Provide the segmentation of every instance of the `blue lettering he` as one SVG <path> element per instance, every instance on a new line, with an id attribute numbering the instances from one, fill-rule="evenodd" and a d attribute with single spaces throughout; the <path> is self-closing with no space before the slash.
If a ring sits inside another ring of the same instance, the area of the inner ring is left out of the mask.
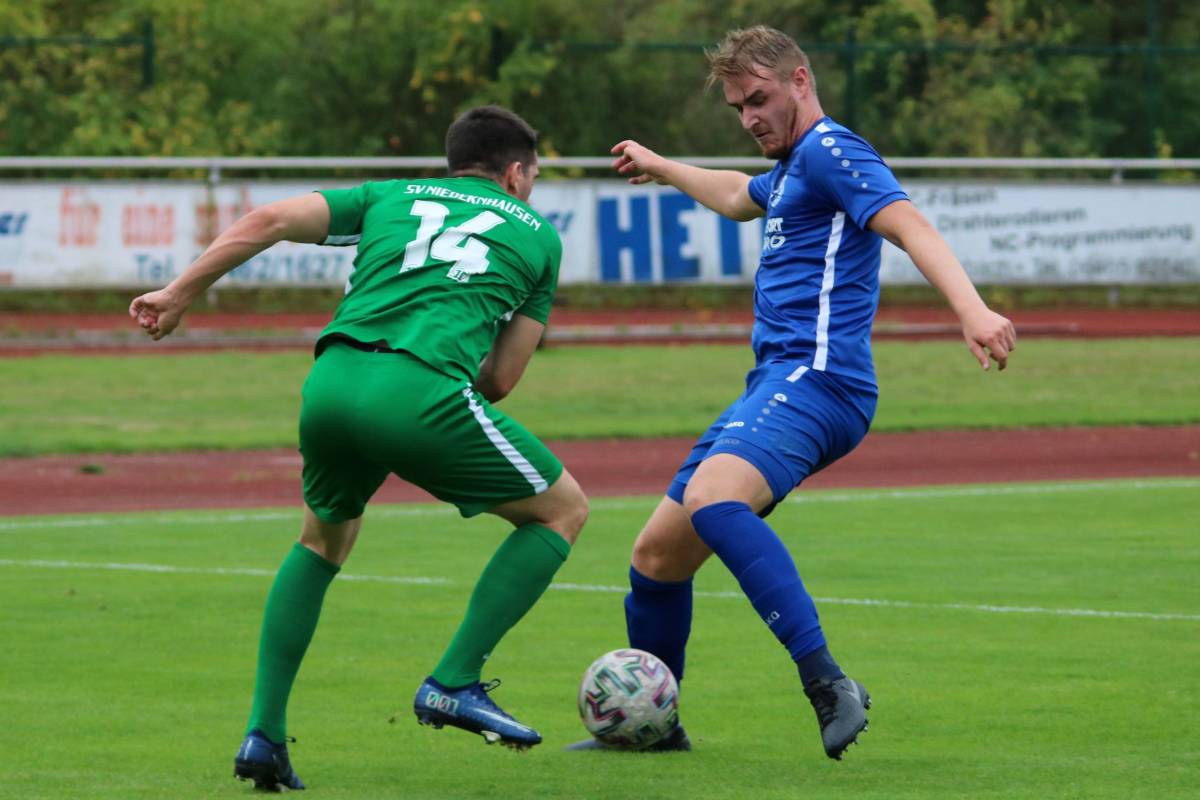
<path id="1" fill-rule="evenodd" d="M 632 254 L 634 282 L 647 282 L 652 280 L 649 214 L 649 198 L 645 196 L 628 197 L 630 223 L 628 228 L 622 228 L 618 221 L 618 204 L 621 198 L 608 198 L 599 200 L 597 209 L 601 275 L 602 282 L 621 282 L 621 252 L 628 250 Z"/>
<path id="2" fill-rule="evenodd" d="M 659 195 L 661 242 L 663 253 L 663 280 L 670 281 L 695 278 L 699 277 L 699 259 L 695 257 L 685 257 L 682 253 L 683 247 L 688 241 L 688 231 L 680 222 L 680 213 L 696 209 L 696 201 L 684 193 L 672 192 Z"/>
<path id="3" fill-rule="evenodd" d="M 741 224 L 737 221 L 718 214 L 719 226 L 718 231 L 721 275 L 726 276 L 742 276 L 741 238 Z"/>

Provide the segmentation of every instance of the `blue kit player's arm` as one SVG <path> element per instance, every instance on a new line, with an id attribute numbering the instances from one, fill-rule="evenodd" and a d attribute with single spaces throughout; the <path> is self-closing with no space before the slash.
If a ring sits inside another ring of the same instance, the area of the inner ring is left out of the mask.
<path id="1" fill-rule="evenodd" d="M 979 295 L 963 268 L 947 244 L 937 231 L 910 201 L 892 202 L 872 216 L 869 228 L 904 250 L 926 279 L 945 296 L 960 320 L 967 345 L 985 371 L 989 366 L 988 352 L 1002 370 L 1006 366 L 1008 354 L 1015 348 L 1016 336 L 1014 326 L 1010 320 L 990 310 Z"/>
<path id="2" fill-rule="evenodd" d="M 675 187 L 715 212 L 734 220 L 745 221 L 763 216 L 764 209 L 752 199 L 748 190 L 751 177 L 738 171 L 704 169 L 665 158 L 631 140 L 625 140 L 613 147 L 611 152 L 617 156 L 612 165 L 619 174 L 627 175 L 631 184 L 643 184 L 651 181 Z"/>
<path id="3" fill-rule="evenodd" d="M 989 368 L 988 353 L 1004 370 L 1008 355 L 1015 345 L 1015 331 L 1010 320 L 988 309 L 955 256 L 941 236 L 909 200 L 888 167 L 868 143 L 848 131 L 840 130 L 816 142 L 822 146 L 808 148 L 806 172 L 814 186 L 832 206 L 844 210 L 860 228 L 873 231 L 904 250 L 927 280 L 944 295 L 959 318 L 968 347 L 985 370 Z"/>

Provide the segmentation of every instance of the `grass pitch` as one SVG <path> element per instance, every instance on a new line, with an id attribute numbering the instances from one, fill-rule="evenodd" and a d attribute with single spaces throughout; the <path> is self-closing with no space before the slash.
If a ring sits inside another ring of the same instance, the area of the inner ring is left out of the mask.
<path id="1" fill-rule="evenodd" d="M 48 356 L 0 359 L 0 414 L 5 434 L 0 440 L 0 456 L 88 452 L 295 447 L 300 388 L 312 360 L 307 352 L 232 353 L 178 353 L 165 356 Z M 1021 342 L 1008 371 L 983 373 L 960 342 L 882 342 L 875 346 L 881 396 L 873 431 L 1080 425 L 1177 424 L 1200 422 L 1200 370 L 1190 368 L 1200 339 L 1137 339 L 1119 340 L 1034 340 Z M 738 396 L 753 359 L 748 346 L 655 346 L 550 348 L 535 355 L 524 381 L 501 407 L 542 438 L 697 436 Z"/>
<path id="2" fill-rule="evenodd" d="M 596 500 L 588 527 L 552 590 L 498 648 L 484 675 L 505 680 L 495 696 L 502 706 L 539 729 L 547 741 L 523 757 L 459 731 L 420 728 L 411 715 L 411 695 L 450 637 L 475 577 L 507 530 L 497 520 L 462 521 L 447 507 L 401 506 L 370 508 L 359 547 L 329 592 L 323 619 L 294 691 L 290 720 L 293 760 L 313 797 L 344 798 L 942 798 L 1192 798 L 1200 779 L 1200 590 L 1194 577 L 1200 572 L 1200 481 L 1166 480 L 838 492 L 798 492 L 772 516 L 818 602 L 832 651 L 875 698 L 870 729 L 840 764 L 826 760 L 792 666 L 719 563 L 709 563 L 697 578 L 696 617 L 680 708 L 696 748 L 691 754 L 637 755 L 563 752 L 560 747 L 584 735 L 573 704 L 578 679 L 593 656 L 624 643 L 622 596 L 629 545 L 656 498 Z M 0 658 L 0 796 L 18 798 L 247 797 L 250 789 L 230 776 L 249 704 L 259 616 L 273 572 L 294 538 L 300 517 L 296 510 L 0 518 L 0 606 L 5 610 Z"/>

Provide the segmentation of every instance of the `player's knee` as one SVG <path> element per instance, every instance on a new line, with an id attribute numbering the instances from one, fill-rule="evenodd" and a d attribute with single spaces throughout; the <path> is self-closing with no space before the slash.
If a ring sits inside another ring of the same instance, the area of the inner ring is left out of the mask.
<path id="1" fill-rule="evenodd" d="M 571 502 L 570 507 L 566 511 L 564 524 L 569 533 L 568 539 L 573 545 L 583 529 L 583 525 L 588 521 L 589 508 L 587 495 L 580 491 Z"/>
<path id="2" fill-rule="evenodd" d="M 634 544 L 631 556 L 631 563 L 638 572 L 647 577 L 657 580 L 662 580 L 662 576 L 672 571 L 674 558 L 661 541 L 644 535 L 638 537 Z"/>
<path id="3" fill-rule="evenodd" d="M 684 493 L 682 504 L 689 518 L 699 510 L 709 505 L 727 500 L 730 498 L 717 487 L 709 483 L 693 480 L 688 485 Z"/>
<path id="4" fill-rule="evenodd" d="M 662 582 L 676 582 L 688 580 L 694 575 L 709 553 L 698 540 L 686 543 L 667 538 L 642 535 L 635 542 L 631 556 L 631 564 L 636 571 L 645 577 Z"/>
<path id="5" fill-rule="evenodd" d="M 547 521 L 546 525 L 561 534 L 569 543 L 574 544 L 578 537 L 588 518 L 590 509 L 587 497 L 576 483 L 559 501 L 552 519 Z"/>

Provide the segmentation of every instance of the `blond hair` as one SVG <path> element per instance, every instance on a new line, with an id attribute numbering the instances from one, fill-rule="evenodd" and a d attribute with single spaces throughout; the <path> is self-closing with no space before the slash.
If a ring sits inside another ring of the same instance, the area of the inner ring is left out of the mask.
<path id="1" fill-rule="evenodd" d="M 704 51 L 710 67 L 706 88 L 724 80 L 758 72 L 758 68 L 766 68 L 782 80 L 788 80 L 798 66 L 806 67 L 814 93 L 816 88 L 816 81 L 808 57 L 792 38 L 776 29 L 760 25 L 745 29 L 736 29 L 728 32 L 716 48 Z"/>

